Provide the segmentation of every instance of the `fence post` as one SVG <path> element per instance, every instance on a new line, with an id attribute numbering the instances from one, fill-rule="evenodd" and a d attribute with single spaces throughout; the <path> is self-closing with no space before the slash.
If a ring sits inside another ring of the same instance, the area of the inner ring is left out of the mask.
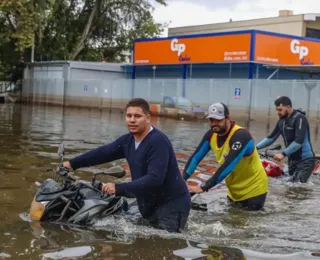
<path id="1" fill-rule="evenodd" d="M 34 79 L 30 79 L 28 89 L 28 94 L 27 92 L 28 97 L 27 102 L 29 105 L 31 102 L 31 96 L 32 90 L 33 92 L 31 85 L 32 87 L 34 83 Z"/>
<path id="2" fill-rule="evenodd" d="M 252 94 L 253 90 L 253 83 L 252 79 L 249 79 L 249 95 L 248 110 L 248 119 L 251 120 L 252 120 L 252 100 L 253 92 Z"/>
<path id="3" fill-rule="evenodd" d="M 46 84 L 45 93 L 45 105 L 48 106 L 49 100 L 50 98 L 49 97 L 48 90 L 49 88 L 52 89 L 52 85 L 51 88 L 47 85 L 50 85 L 51 84 L 49 83 L 54 81 L 49 79 L 45 82 L 48 84 Z M 56 80 L 55 78 L 54 80 Z"/>
<path id="4" fill-rule="evenodd" d="M 176 96 L 180 96 L 183 95 L 183 89 L 180 89 L 180 79 L 177 79 L 176 84 Z M 185 81 L 184 78 L 183 81 Z M 183 84 L 185 84 L 184 82 Z"/>
<path id="5" fill-rule="evenodd" d="M 253 93 L 252 94 L 252 106 L 251 110 L 254 110 L 255 115 L 256 114 L 257 108 L 257 101 L 260 99 L 256 96 L 259 94 L 258 91 L 258 84 L 257 84 L 259 81 L 255 79 L 252 79 L 253 83 L 252 82 L 252 86 L 256 86 L 253 88 L 252 89 Z"/>
<path id="6" fill-rule="evenodd" d="M 268 117 L 272 116 L 271 115 L 271 101 L 272 87 L 270 83 L 273 81 L 269 80 L 268 81 L 267 80 L 269 89 L 268 104 Z"/>
<path id="7" fill-rule="evenodd" d="M 308 81 L 304 83 L 305 86 L 308 94 L 307 97 L 308 106 L 307 111 L 307 117 L 311 118 L 310 117 L 310 107 L 311 91 L 312 91 L 315 86 L 316 88 L 317 82 L 311 81 L 311 82 L 309 81 L 308 83 Z"/>
<path id="8" fill-rule="evenodd" d="M 232 85 L 231 81 L 230 83 L 230 78 L 228 81 L 227 87 L 228 85 L 227 94 L 227 98 L 228 96 L 227 102 L 227 106 L 230 107 L 230 103 L 232 103 L 230 101 L 231 97 L 230 93 L 230 89 Z"/>
<path id="9" fill-rule="evenodd" d="M 183 67 L 182 87 L 182 97 L 186 97 L 186 86 L 187 70 L 187 64 L 184 64 Z"/>
<path id="10" fill-rule="evenodd" d="M 317 82 L 316 97 L 317 108 L 317 112 L 316 112 L 317 114 L 316 119 L 317 117 L 317 121 L 319 121 L 319 93 L 320 95 L 319 90 L 319 81 Z"/>
<path id="11" fill-rule="evenodd" d="M 38 81 L 41 79 L 36 79 L 35 84 L 33 90 L 33 99 L 32 104 L 35 104 L 36 102 L 36 94 L 38 87 L 38 83 L 39 85 Z"/>
<path id="12" fill-rule="evenodd" d="M 182 79 L 182 97 L 186 97 L 186 80 L 188 79 Z M 178 87 L 180 85 L 179 83 Z M 180 79 L 179 80 L 180 82 Z"/>
<path id="13" fill-rule="evenodd" d="M 292 86 L 291 97 L 292 103 L 294 103 L 295 97 L 295 89 L 296 81 L 295 78 L 292 82 Z"/>
<path id="14" fill-rule="evenodd" d="M 109 93 L 110 97 L 110 104 L 109 113 L 111 113 L 113 108 L 113 86 L 114 82 L 113 84 L 114 81 L 111 81 L 110 88 L 110 93 L 109 91 L 110 95 Z"/>
<path id="15" fill-rule="evenodd" d="M 148 84 L 148 100 L 151 101 L 150 99 L 151 95 L 151 79 L 150 78 L 147 80 Z"/>
<path id="16" fill-rule="evenodd" d="M 209 94 L 210 92 L 209 96 L 210 94 L 210 102 L 212 102 L 213 98 L 212 100 L 213 88 L 213 79 L 211 78 L 209 83 L 210 85 L 210 89 Z"/>
<path id="17" fill-rule="evenodd" d="M 99 109 L 101 112 L 102 108 L 103 94 L 102 88 L 103 80 L 99 80 L 97 86 L 97 90 L 99 101 Z"/>
<path id="18" fill-rule="evenodd" d="M 131 79 L 131 98 L 133 99 L 134 98 L 135 86 L 135 79 Z"/>
<path id="19" fill-rule="evenodd" d="M 165 81 L 166 80 L 162 79 L 162 83 L 161 86 L 162 84 L 162 89 L 161 96 L 162 96 L 160 101 L 160 103 L 162 99 L 163 101 L 164 96 L 164 92 L 165 92 L 164 90 L 165 86 Z"/>

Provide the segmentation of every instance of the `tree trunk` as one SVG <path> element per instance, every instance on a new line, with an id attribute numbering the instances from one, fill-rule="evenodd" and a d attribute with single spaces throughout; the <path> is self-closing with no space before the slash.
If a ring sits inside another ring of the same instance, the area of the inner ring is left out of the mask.
<path id="1" fill-rule="evenodd" d="M 16 30 L 16 28 L 12 21 L 10 16 L 8 15 L 10 14 L 6 14 L 6 17 L 13 32 L 17 31 Z"/>
<path id="2" fill-rule="evenodd" d="M 80 39 L 74 51 L 70 56 L 70 59 L 73 60 L 77 57 L 84 47 L 84 44 L 88 36 L 92 23 L 93 19 L 97 12 L 99 5 L 100 7 L 101 0 L 96 0 L 95 4 L 91 12 L 87 23 Z"/>

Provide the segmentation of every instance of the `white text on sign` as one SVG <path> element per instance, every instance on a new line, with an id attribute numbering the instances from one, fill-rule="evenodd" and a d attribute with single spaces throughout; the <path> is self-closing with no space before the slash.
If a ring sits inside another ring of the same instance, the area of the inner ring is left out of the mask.
<path id="1" fill-rule="evenodd" d="M 180 56 L 186 49 L 186 48 L 185 44 L 180 43 L 179 44 L 178 39 L 174 38 L 173 40 L 172 38 L 171 45 L 171 50 L 173 51 L 177 51 L 178 56 Z"/>
<path id="2" fill-rule="evenodd" d="M 293 54 L 299 54 L 299 60 L 301 60 L 306 56 L 308 55 L 309 51 L 308 47 L 304 46 L 302 46 L 300 45 L 300 41 L 295 39 L 293 40 L 292 40 L 290 45 L 290 49 Z"/>

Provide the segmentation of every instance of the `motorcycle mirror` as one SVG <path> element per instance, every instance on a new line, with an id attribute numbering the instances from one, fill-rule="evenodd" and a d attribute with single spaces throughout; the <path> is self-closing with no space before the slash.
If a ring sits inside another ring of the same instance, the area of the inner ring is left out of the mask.
<path id="1" fill-rule="evenodd" d="M 103 175 L 115 177 L 117 178 L 121 178 L 125 176 L 126 172 L 124 168 L 120 166 L 114 166 L 110 168 L 109 168 L 104 172 L 95 173 L 94 175 Z"/>
<path id="2" fill-rule="evenodd" d="M 64 145 L 65 144 L 61 143 L 58 150 L 58 154 L 62 159 L 65 154 L 64 149 Z"/>

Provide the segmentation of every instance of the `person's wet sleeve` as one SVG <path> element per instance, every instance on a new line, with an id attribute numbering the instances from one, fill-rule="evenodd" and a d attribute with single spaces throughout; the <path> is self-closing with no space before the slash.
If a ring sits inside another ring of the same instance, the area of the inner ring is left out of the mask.
<path id="1" fill-rule="evenodd" d="M 147 160 L 148 166 L 146 175 L 136 180 L 126 183 L 116 184 L 116 196 L 124 196 L 127 194 L 131 194 L 137 197 L 152 193 L 152 190 L 157 188 L 163 185 L 169 162 L 169 145 L 166 140 L 162 138 L 158 138 L 152 141 L 153 142 L 147 154 Z"/>
<path id="2" fill-rule="evenodd" d="M 307 127 L 308 123 L 306 117 L 302 115 L 297 115 L 294 125 L 295 131 L 295 137 L 294 141 L 281 153 L 285 156 L 288 156 L 299 150 L 302 146 L 307 135 Z"/>
<path id="3" fill-rule="evenodd" d="M 69 161 L 72 168 L 74 170 L 84 167 L 88 167 L 97 165 L 110 162 L 116 160 L 120 159 L 125 158 L 124 152 L 123 148 L 125 140 L 123 136 L 110 143 L 102 146 L 92 150 L 74 158 Z"/>
<path id="4" fill-rule="evenodd" d="M 224 163 L 220 166 L 214 175 L 206 182 L 200 187 L 205 191 L 207 191 L 224 180 L 229 174 L 233 172 L 235 168 L 244 156 L 247 156 L 253 153 L 254 149 L 255 149 L 254 142 L 249 132 L 244 129 L 241 129 L 234 133 L 234 134 L 230 140 L 229 144 L 230 146 L 230 150 L 226 158 Z"/>
<path id="5" fill-rule="evenodd" d="M 257 150 L 268 147 L 269 146 L 275 142 L 278 138 L 280 136 L 280 132 L 279 123 L 277 123 L 275 127 L 269 136 L 265 138 L 256 145 Z"/>
<path id="6" fill-rule="evenodd" d="M 198 165 L 210 150 L 210 140 L 213 133 L 213 132 L 210 128 L 210 130 L 206 132 L 198 146 L 195 151 L 189 159 L 186 164 L 183 171 L 183 176 L 184 180 L 186 180 L 192 176 Z"/>

